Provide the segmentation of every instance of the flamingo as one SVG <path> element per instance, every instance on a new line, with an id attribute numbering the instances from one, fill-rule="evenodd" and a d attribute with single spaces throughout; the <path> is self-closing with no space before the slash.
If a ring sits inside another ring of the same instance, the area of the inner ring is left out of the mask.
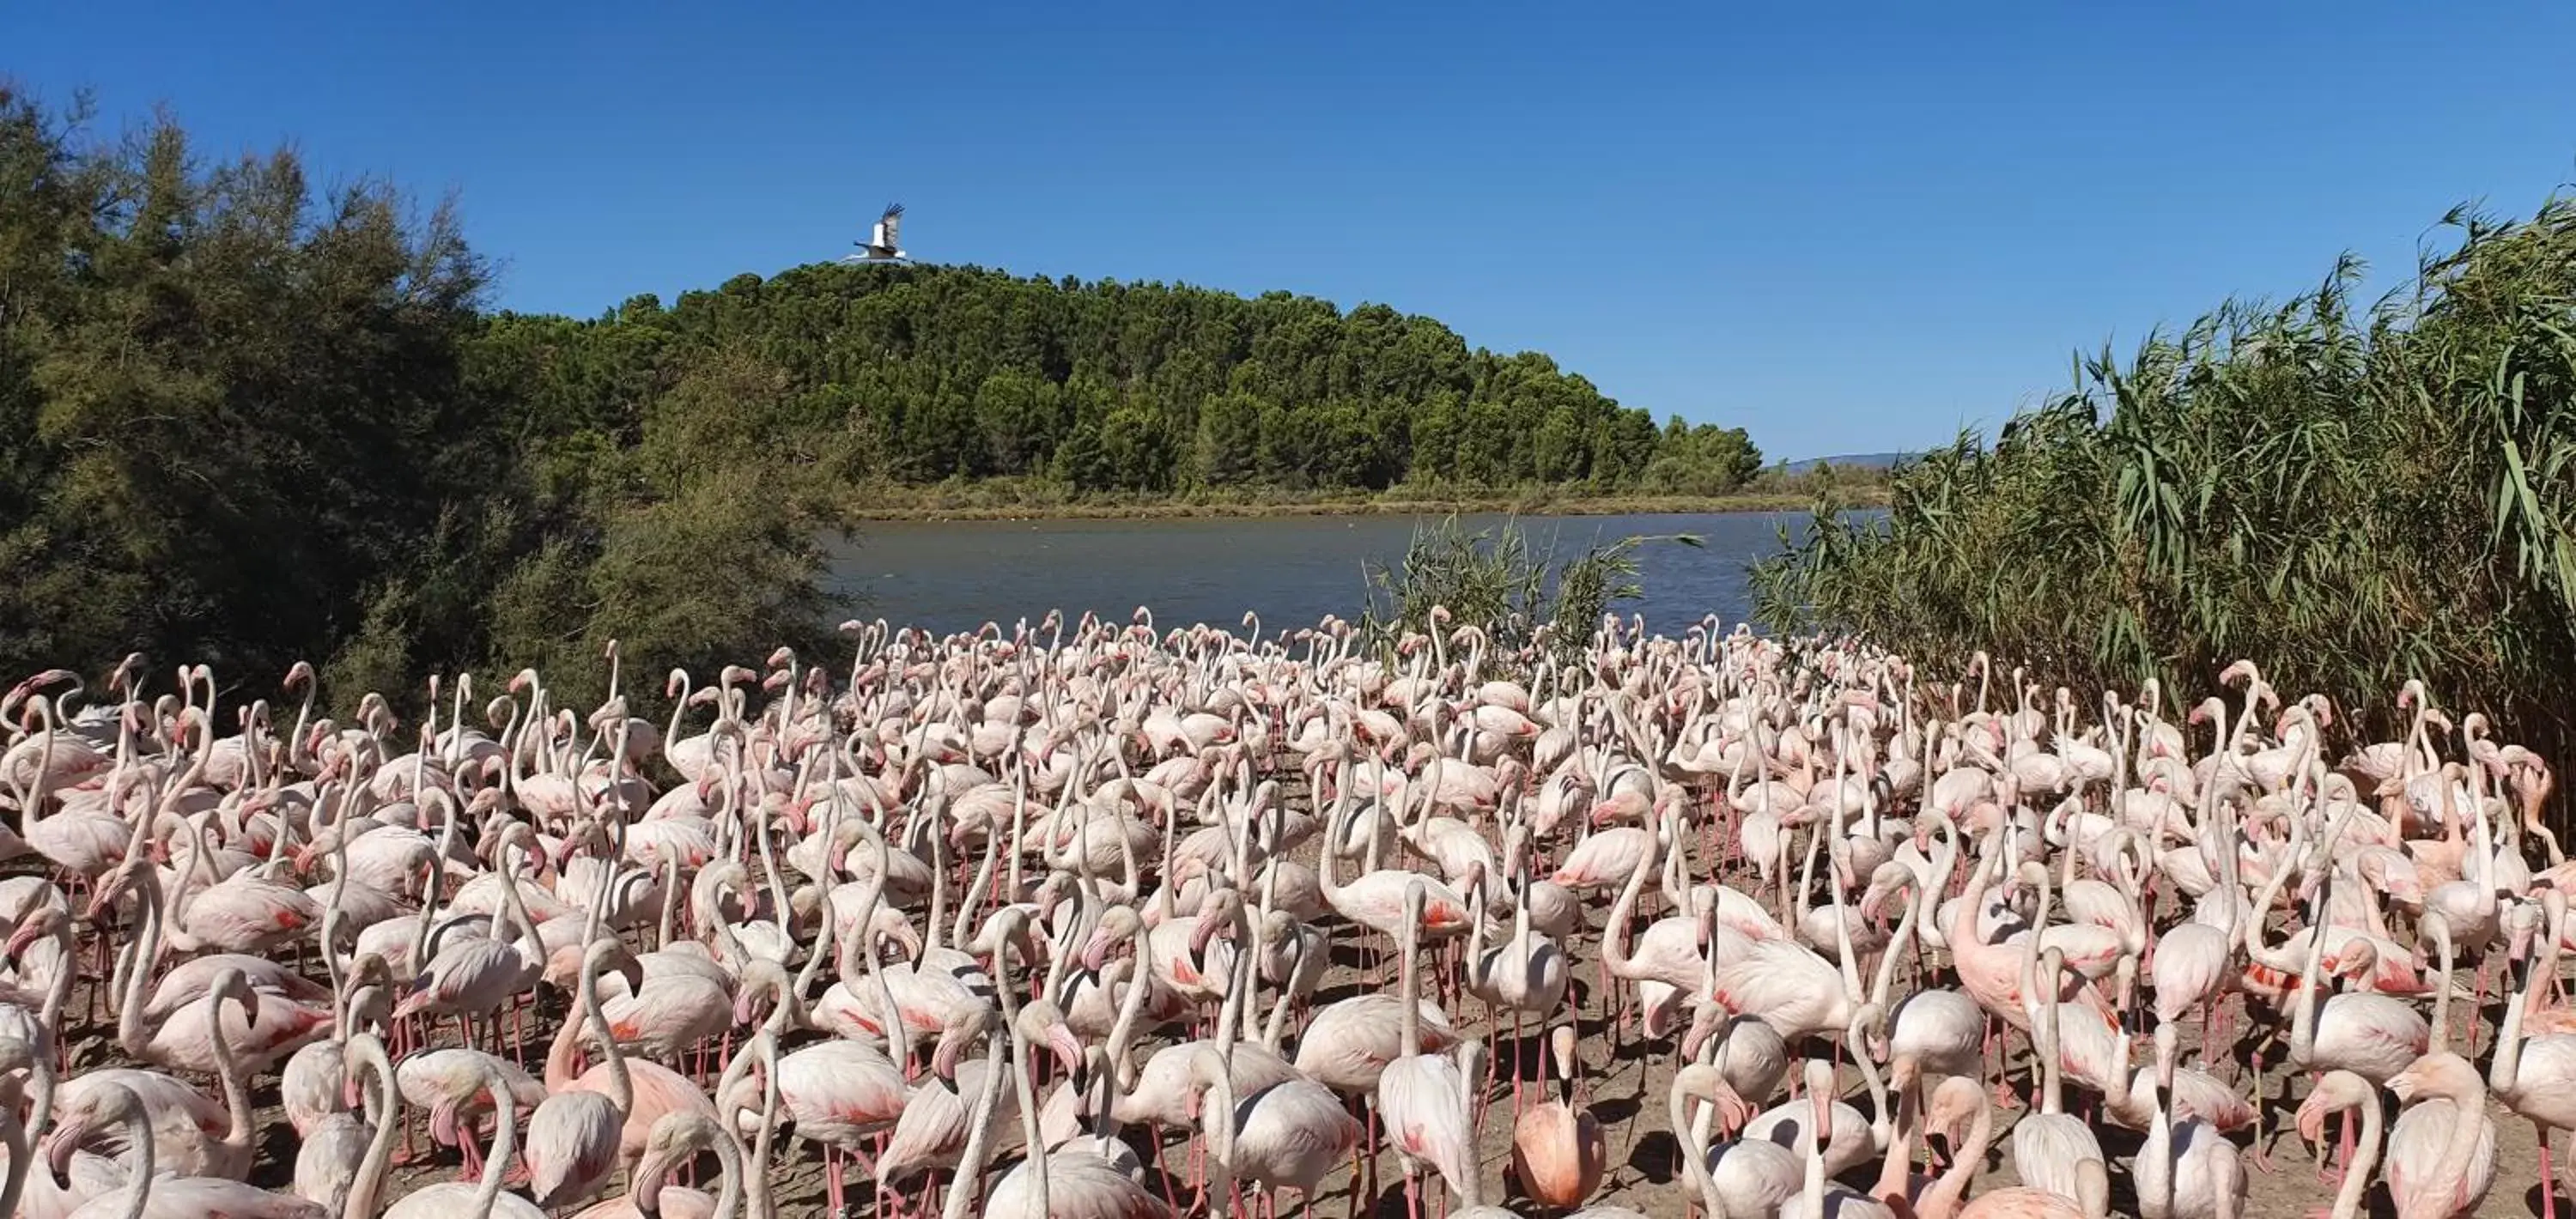
<path id="1" fill-rule="evenodd" d="M 2386 1179 L 2399 1219 L 2444 1219 L 2474 1212 L 2495 1180 L 2495 1125 L 2485 1111 L 2486 1089 L 2474 1067 L 2455 1053 L 2440 1051 L 2428 1054 L 2387 1081 L 2386 1088 L 2405 1106 L 2388 1137 Z"/>
<path id="2" fill-rule="evenodd" d="M 1388 1140 L 1405 1172 L 1408 1212 L 1418 1219 L 1421 1202 L 1416 1184 L 1417 1163 L 1428 1163 L 1470 1207 L 1475 1204 L 1477 1186 L 1470 1109 L 1481 1049 L 1473 1038 L 1460 1041 L 1455 1058 L 1422 1052 L 1418 1020 L 1407 1002 L 1400 1055 L 1385 1067 L 1378 1080 L 1377 1103 L 1388 1133 Z M 1417 876 L 1403 891 L 1402 957 L 1409 969 L 1415 953 L 1418 935 L 1415 929 L 1428 900 L 1429 885 Z"/>
<path id="3" fill-rule="evenodd" d="M 102 1100 L 102 1116 L 125 1127 L 135 1164 L 120 1194 L 94 1198 L 70 1212 L 71 1219 L 195 1219 L 209 1215 L 240 1216 L 244 1219 L 329 1219 L 324 1206 L 298 1197 L 273 1193 L 227 1177 L 165 1175 L 156 1172 L 152 1119 L 141 1100 L 131 1091 L 110 1084 Z M 73 1143 L 51 1139 L 50 1169 L 57 1175 L 66 1170 Z M 23 1187 L 24 1169 L 14 1167 L 27 1157 L 21 1134 L 19 1145 L 12 1148 L 12 1174 Z"/>
<path id="4" fill-rule="evenodd" d="M 581 1020 L 567 1020 L 550 1048 L 546 1063 L 548 1094 L 530 1117 L 524 1156 L 535 1201 L 542 1207 L 558 1207 L 587 1198 L 604 1185 L 621 1160 L 622 1136 L 636 1097 L 632 1077 L 611 1029 L 604 1025 L 604 1011 L 595 1004 L 599 972 L 612 965 L 627 970 L 640 987 L 643 966 L 616 940 L 602 937 L 585 950 L 577 994 L 585 997 Z M 585 1020 L 604 1047 L 604 1087 L 596 1089 L 560 1082 L 573 1080 L 573 1058 Z"/>
<path id="5" fill-rule="evenodd" d="M 1600 1124 L 1589 1111 L 1578 1110 L 1575 1089 L 1575 1029 L 1570 1025 L 1558 1025 L 1549 1035 L 1550 1054 L 1563 1090 L 1562 1099 L 1545 1102 L 1525 1111 L 1515 1124 L 1512 1161 L 1515 1174 L 1530 1197 L 1546 1206 L 1569 1209 L 1579 1206 L 1599 1185 L 1607 1166 L 1607 1146 Z"/>

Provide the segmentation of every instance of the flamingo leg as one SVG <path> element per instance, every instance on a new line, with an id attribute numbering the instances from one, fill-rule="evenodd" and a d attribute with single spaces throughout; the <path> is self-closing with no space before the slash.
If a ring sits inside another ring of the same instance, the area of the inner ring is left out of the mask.
<path id="1" fill-rule="evenodd" d="M 2487 962 L 2482 959 L 2475 977 L 2475 998 L 2473 1002 L 2468 1032 L 2469 1043 L 2468 1056 L 2474 1058 L 2478 1052 L 2478 1042 L 2483 1023 L 2479 1016 L 2483 1011 L 2487 980 Z"/>
<path id="2" fill-rule="evenodd" d="M 2542 1219 L 2555 1219 L 2556 1184 L 2553 1169 L 2549 1130 L 2535 1125 L 2536 1139 L 2538 1143 L 2540 1170 L 2538 1183 L 2542 1198 Z"/>
<path id="3" fill-rule="evenodd" d="M 2340 1132 L 2340 1155 L 2336 1162 L 2337 1170 L 2328 1176 L 2326 1183 L 2339 1186 L 2344 1172 L 2348 1171 L 2355 1153 L 2357 1138 L 2356 1119 L 2350 1111 L 2343 1111 L 2338 1117 Z"/>
<path id="4" fill-rule="evenodd" d="M 1161 1180 L 1165 1201 L 1176 1207 L 1179 1207 L 1178 1188 L 1168 1168 L 1163 1141 L 1157 1136 L 1153 1141 L 1153 1156 L 1154 1166 Z"/>

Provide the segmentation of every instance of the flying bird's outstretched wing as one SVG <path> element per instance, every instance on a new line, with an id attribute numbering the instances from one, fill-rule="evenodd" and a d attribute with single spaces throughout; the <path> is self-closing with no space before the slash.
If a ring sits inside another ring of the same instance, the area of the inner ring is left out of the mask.
<path id="1" fill-rule="evenodd" d="M 899 250 L 898 231 L 904 208 L 900 203 L 890 203 L 879 220 L 876 244 L 882 246 L 890 252 Z"/>

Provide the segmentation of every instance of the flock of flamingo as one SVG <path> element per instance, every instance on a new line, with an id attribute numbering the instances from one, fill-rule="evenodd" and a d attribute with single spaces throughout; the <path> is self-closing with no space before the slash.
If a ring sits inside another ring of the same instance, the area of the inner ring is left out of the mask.
<path id="1" fill-rule="evenodd" d="M 1442 614 L 1383 654 L 1353 627 L 1156 630 L 1142 614 L 950 636 L 851 622 L 847 669 L 782 652 L 699 685 L 671 672 L 667 722 L 631 715 L 612 643 L 601 706 L 565 708 L 533 670 L 479 704 L 469 677 L 430 683 L 410 726 L 374 693 L 343 724 L 315 716 L 313 671 L 287 673 L 275 708 L 186 665 L 163 693 L 133 657 L 98 683 L 55 669 L 6 693 L 0 897 L 0 1215 L 101 1217 L 887 1215 L 1105 1217 L 1276 1212 L 1283 1202 L 1415 1215 L 2052 1216 L 2236 1217 L 2261 1173 L 2289 1174 L 2347 1218 L 2379 1187 L 2400 1219 L 2475 1213 L 2497 1177 L 2499 1119 L 2534 1128 L 2542 1210 L 2557 1214 L 2549 1135 L 2576 1126 L 2576 1009 L 2560 1004 L 2570 870 L 2543 819 L 2550 769 L 2406 686 L 2398 741 L 2328 743 L 2343 716 L 2322 697 L 2282 701 L 2248 662 L 2176 719 L 2153 687 L 2088 708 L 1977 658 L 1936 688 L 1902 658 L 1837 641 L 1768 639 L 1709 620 L 1674 639 L 1611 621 L 1582 651 L 1503 650 Z M 2317 1172 L 2268 1163 L 2285 1138 L 2313 1147 Z"/>

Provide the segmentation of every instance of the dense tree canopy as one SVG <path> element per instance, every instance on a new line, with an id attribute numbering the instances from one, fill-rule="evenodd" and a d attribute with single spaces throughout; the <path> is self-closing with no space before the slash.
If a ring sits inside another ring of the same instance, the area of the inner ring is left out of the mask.
<path id="1" fill-rule="evenodd" d="M 654 330 L 484 315 L 487 273 L 444 206 L 420 215 L 381 182 L 318 192 L 291 152 L 209 164 L 166 117 L 120 140 L 88 136 L 83 113 L 59 114 L 0 87 L 0 571 L 0 667 L 100 666 L 133 649 L 164 663 L 207 662 L 228 678 L 268 687 L 297 659 L 316 660 L 343 689 L 389 688 L 447 666 L 593 658 L 614 634 L 636 662 L 699 664 L 817 639 L 820 506 L 842 468 L 803 442 L 817 409 L 842 413 L 738 346 L 666 359 Z"/>
<path id="2" fill-rule="evenodd" d="M 534 663 L 587 674 L 611 637 L 639 673 L 820 641 L 827 618 L 818 537 L 857 507 L 854 487 L 1007 476 L 1047 480 L 1078 494 L 1261 485 L 1298 491 L 1419 484 L 1725 492 L 1760 466 L 1741 430 L 1654 424 L 1539 355 L 1477 351 L 1439 323 L 1373 304 L 1351 311 L 1277 292 L 1253 300 L 1194 288 L 1028 279 L 972 268 L 817 265 L 661 300 L 638 295 L 593 321 L 486 311 L 489 274 L 447 207 L 419 210 L 380 181 L 317 190 L 292 152 L 211 162 L 167 116 L 116 139 L 0 85 L 0 571 L 0 667 L 97 666 L 137 649 L 164 663 L 201 660 L 263 687 L 297 659 L 315 659 L 342 690 L 395 689 L 434 670 Z"/>
<path id="3" fill-rule="evenodd" d="M 1499 487 L 1533 484 L 1719 495 L 1739 488 L 1761 465 L 1742 429 L 1675 425 L 1660 432 L 1646 412 L 1622 407 L 1541 354 L 1477 351 L 1440 323 L 1370 304 L 1345 313 L 1324 302 L 1275 292 L 1253 300 L 1197 288 L 1026 278 L 969 267 L 822 264 L 793 269 L 766 281 L 747 274 L 669 305 L 642 296 L 595 323 L 504 316 L 493 336 L 523 358 L 568 365 L 576 383 L 554 389 L 597 411 L 597 393 L 625 381 L 611 370 L 709 351 L 744 351 L 781 371 L 806 423 L 842 431 L 842 445 L 869 473 L 905 483 L 1018 475 L 1058 479 L 1078 490 L 1166 491 L 1195 486 L 1382 489 L 1402 482 Z"/>

